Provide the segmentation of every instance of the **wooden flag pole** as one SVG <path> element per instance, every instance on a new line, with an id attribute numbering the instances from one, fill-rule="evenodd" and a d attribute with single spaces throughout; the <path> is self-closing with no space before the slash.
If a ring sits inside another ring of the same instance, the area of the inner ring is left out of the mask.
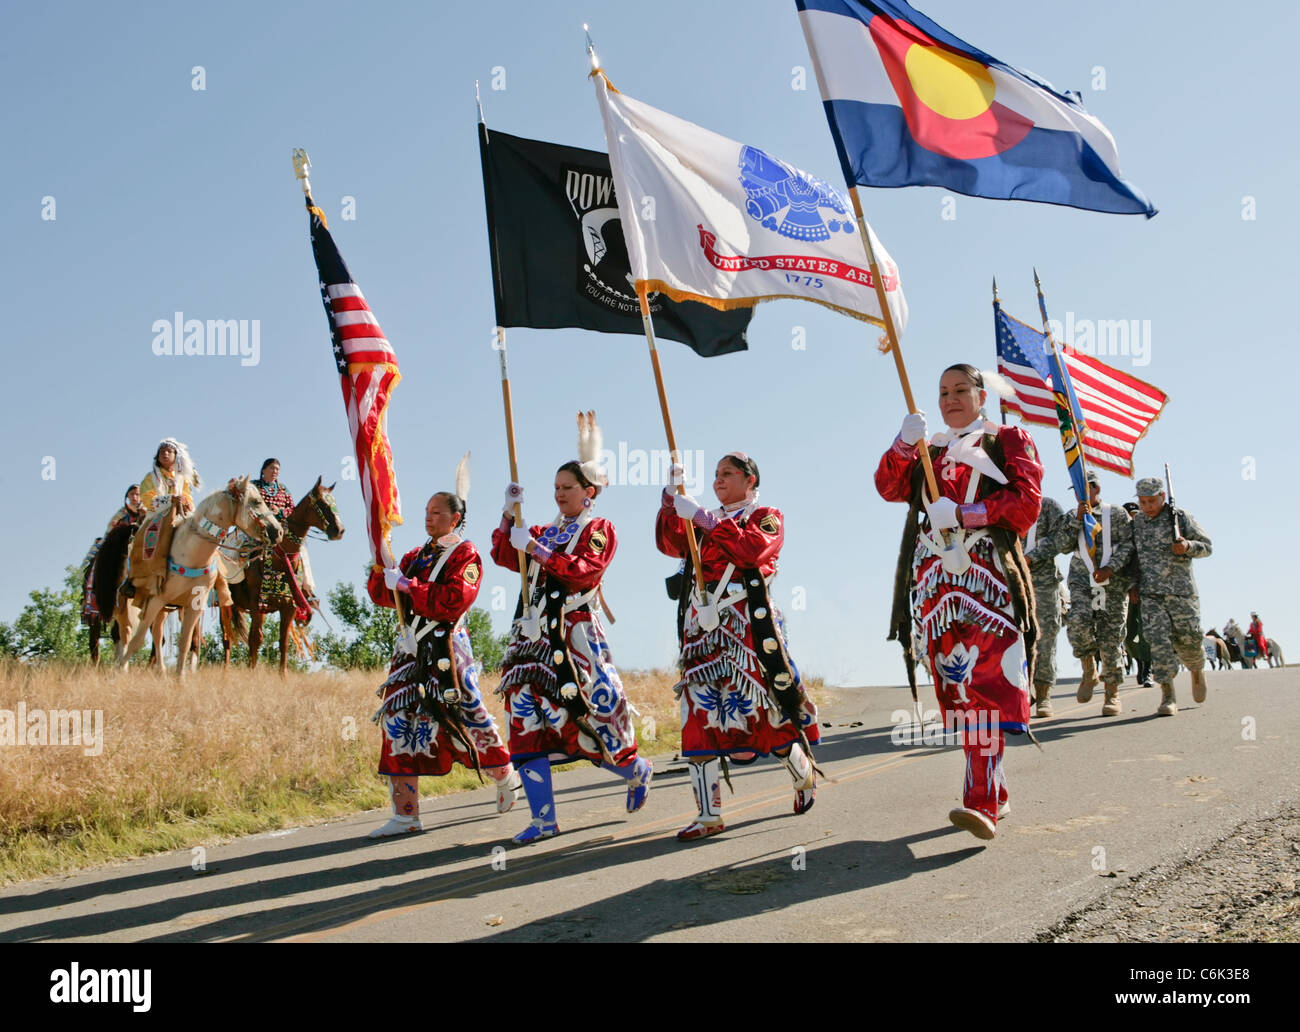
<path id="1" fill-rule="evenodd" d="M 637 283 L 637 293 L 661 410 L 672 462 L 680 465 L 680 453 L 677 446 L 661 367 L 657 350 L 646 288 L 643 283 Z M 705 586 L 701 561 L 693 522 L 688 520 L 686 524 L 687 541 L 694 572 L 697 590 L 701 599 L 705 598 Z M 687 492 L 684 483 L 675 486 L 678 493 L 683 495 Z"/>
<path id="2" fill-rule="evenodd" d="M 513 416 L 513 411 L 507 361 L 505 331 L 504 327 L 496 327 L 496 347 L 498 351 L 501 371 L 502 392 L 511 479 L 513 483 L 518 483 L 517 455 Z M 527 569 L 528 558 L 525 550 L 516 550 L 521 581 L 522 610 L 521 615 L 524 620 L 531 618 L 531 605 Z M 517 502 L 513 505 L 515 527 L 523 527 L 521 503 Z"/>
<path id="3" fill-rule="evenodd" d="M 866 252 L 869 266 L 888 340 L 888 349 L 893 355 L 897 372 L 909 414 L 917 412 L 890 307 L 887 300 L 885 288 L 871 241 L 856 185 L 852 185 L 849 190 L 856 218 Z M 920 441 L 919 453 L 931 499 L 936 502 L 941 497 L 930 458 L 928 442 Z"/>

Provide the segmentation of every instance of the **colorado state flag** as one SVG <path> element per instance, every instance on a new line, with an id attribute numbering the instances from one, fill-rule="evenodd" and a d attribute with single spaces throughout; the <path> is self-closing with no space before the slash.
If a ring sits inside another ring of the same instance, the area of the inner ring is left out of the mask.
<path id="1" fill-rule="evenodd" d="M 1029 72 L 1012 67 L 967 44 L 900 0 L 796 0 L 836 147 L 847 182 L 876 187 L 931 185 L 974 196 L 1044 202 L 1106 212 L 1156 214 L 1156 209 L 1136 186 L 1121 177 L 1115 143 L 1105 126 L 1085 110 L 1077 93 L 1062 93 Z"/>

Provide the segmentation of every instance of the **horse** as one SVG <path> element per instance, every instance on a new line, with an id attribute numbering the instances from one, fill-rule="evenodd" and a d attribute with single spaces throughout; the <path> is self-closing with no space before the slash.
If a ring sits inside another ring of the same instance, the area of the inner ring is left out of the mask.
<path id="1" fill-rule="evenodd" d="M 1268 654 L 1267 660 L 1270 667 L 1284 667 L 1285 663 L 1281 649 L 1275 639 L 1267 638 Z"/>
<path id="2" fill-rule="evenodd" d="M 92 664 L 98 665 L 100 657 L 100 642 L 105 621 L 111 624 L 111 638 L 117 649 L 128 638 L 136 624 L 139 608 L 134 599 L 119 595 L 119 589 L 124 579 L 131 542 L 136 526 L 124 523 L 108 531 L 94 559 L 90 580 L 99 615 L 89 621 L 89 641 Z M 164 617 L 160 616 L 154 628 L 150 665 L 161 667 L 162 626 Z M 105 600 L 112 600 L 112 605 L 106 605 Z"/>
<path id="3" fill-rule="evenodd" d="M 1230 649 L 1219 633 L 1211 627 L 1205 633 L 1204 647 L 1207 659 L 1213 669 L 1226 669 L 1230 667 L 1231 663 Z"/>
<path id="4" fill-rule="evenodd" d="M 319 477 L 312 488 L 297 504 L 284 523 L 284 543 L 273 550 L 274 569 L 286 577 L 310 528 L 322 529 L 328 540 L 339 540 L 345 531 L 331 492 L 335 484 L 324 488 Z M 262 562 L 255 560 L 246 567 L 243 578 L 229 585 L 232 602 L 231 627 L 228 631 L 223 617 L 222 626 L 224 661 L 228 666 L 233 635 L 247 639 L 250 669 L 256 667 L 262 640 L 262 627 L 265 616 L 260 604 L 263 569 Z M 285 677 L 287 670 L 289 637 L 297 606 L 291 598 L 276 606 L 280 622 L 280 674 Z M 250 617 L 250 625 L 246 632 L 243 624 L 243 615 L 246 611 Z"/>
<path id="5" fill-rule="evenodd" d="M 126 633 L 118 644 L 116 662 L 123 670 L 142 645 L 151 624 L 160 624 L 168 604 L 183 607 L 177 670 L 178 678 L 182 677 L 192 646 L 193 633 L 205 600 L 216 579 L 216 551 L 233 526 L 255 540 L 274 546 L 283 531 L 249 477 L 229 481 L 226 488 L 207 497 L 186 517 L 175 526 L 167 561 L 167 573 L 160 591 L 144 600 L 139 621 L 125 645 Z"/>

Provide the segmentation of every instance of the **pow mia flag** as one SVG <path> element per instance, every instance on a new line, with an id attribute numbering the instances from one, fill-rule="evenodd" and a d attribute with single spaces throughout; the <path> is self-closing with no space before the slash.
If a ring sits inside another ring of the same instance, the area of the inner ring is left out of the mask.
<path id="1" fill-rule="evenodd" d="M 501 327 L 574 328 L 640 335 L 644 333 L 607 154 L 516 137 L 488 129 L 480 122 L 479 133 L 497 322 Z M 746 329 L 752 316 L 752 307 L 720 311 L 694 301 L 677 302 L 653 292 L 648 298 L 656 337 L 682 342 L 705 358 L 747 349 Z"/>

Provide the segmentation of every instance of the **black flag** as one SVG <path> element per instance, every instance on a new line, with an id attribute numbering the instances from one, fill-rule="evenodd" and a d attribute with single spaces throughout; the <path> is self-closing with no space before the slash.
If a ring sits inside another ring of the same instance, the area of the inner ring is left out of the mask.
<path id="1" fill-rule="evenodd" d="M 488 129 L 480 122 L 479 131 L 497 323 L 501 327 L 576 328 L 640 335 L 644 332 L 617 205 L 608 155 L 603 153 L 516 137 Z M 653 292 L 648 296 L 656 336 L 684 343 L 705 358 L 747 349 L 746 329 L 752 316 L 752 308 L 720 311 L 694 301 L 677 302 Z"/>

